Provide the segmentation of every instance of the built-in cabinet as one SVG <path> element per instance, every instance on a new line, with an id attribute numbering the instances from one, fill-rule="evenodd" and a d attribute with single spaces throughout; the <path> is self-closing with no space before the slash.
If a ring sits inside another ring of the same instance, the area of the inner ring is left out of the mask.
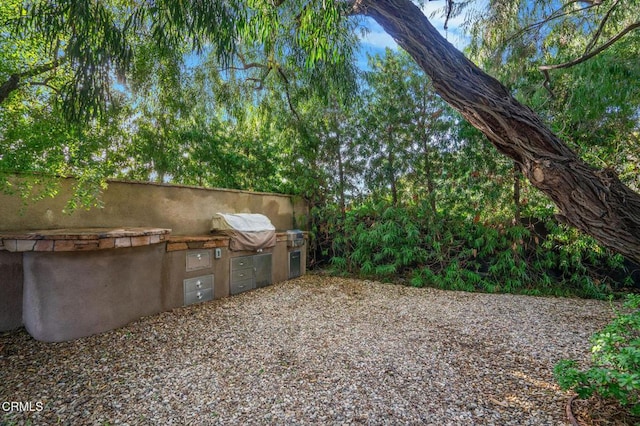
<path id="1" fill-rule="evenodd" d="M 211 250 L 192 250 L 185 253 L 185 272 L 190 273 L 197 271 L 202 271 L 202 275 L 184 279 L 183 283 L 184 305 L 189 305 L 214 299 L 214 276 L 212 269 L 212 254 Z"/>
<path id="2" fill-rule="evenodd" d="M 211 250 L 195 250 L 187 252 L 186 257 L 186 267 L 185 269 L 187 272 L 211 268 L 212 264 Z"/>
<path id="3" fill-rule="evenodd" d="M 293 250 L 289 252 L 288 268 L 289 272 L 288 277 L 289 279 L 297 277 L 301 275 L 302 268 L 301 259 L 301 250 Z"/>
<path id="4" fill-rule="evenodd" d="M 231 259 L 230 282 L 230 294 L 237 294 L 255 288 L 253 265 L 253 256 L 244 256 Z"/>
<path id="5" fill-rule="evenodd" d="M 183 280 L 184 292 L 184 304 L 186 305 L 211 300 L 215 297 L 213 292 L 214 286 L 214 275 L 211 274 Z"/>
<path id="6" fill-rule="evenodd" d="M 264 287 L 272 284 L 272 253 L 267 253 L 265 254 L 260 254 L 252 256 L 253 257 L 255 277 L 256 288 Z"/>
<path id="7" fill-rule="evenodd" d="M 234 295 L 245 291 L 266 286 L 272 284 L 272 253 L 265 253 L 253 255 L 231 258 L 230 279 L 230 294 Z"/>

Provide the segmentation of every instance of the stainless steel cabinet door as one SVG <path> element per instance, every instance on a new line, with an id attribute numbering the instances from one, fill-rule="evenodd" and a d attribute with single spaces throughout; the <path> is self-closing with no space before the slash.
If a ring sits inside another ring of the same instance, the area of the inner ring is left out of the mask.
<path id="1" fill-rule="evenodd" d="M 269 253 L 262 254 L 253 256 L 253 262 L 255 273 L 255 282 L 257 288 L 264 287 L 272 284 L 272 255 L 273 254 Z"/>

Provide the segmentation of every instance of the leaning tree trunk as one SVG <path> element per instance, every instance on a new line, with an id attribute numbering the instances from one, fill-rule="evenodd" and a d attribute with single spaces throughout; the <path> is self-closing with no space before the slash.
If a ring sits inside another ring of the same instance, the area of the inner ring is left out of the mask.
<path id="1" fill-rule="evenodd" d="M 640 263 L 640 195 L 621 183 L 613 171 L 593 169 L 580 159 L 566 144 L 553 134 L 532 110 L 516 101 L 502 84 L 481 70 L 441 36 L 416 5 L 409 0 L 356 0 L 353 12 L 373 18 L 411 55 L 430 78 L 437 93 L 464 116 L 471 124 L 483 132 L 499 151 L 516 161 L 532 184 L 550 197 L 560 210 L 559 219 L 580 229 L 601 243 L 635 261 Z"/>

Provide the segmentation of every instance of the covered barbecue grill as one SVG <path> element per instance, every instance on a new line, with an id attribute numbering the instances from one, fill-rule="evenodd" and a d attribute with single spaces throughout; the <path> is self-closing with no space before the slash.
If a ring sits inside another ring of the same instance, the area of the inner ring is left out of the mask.
<path id="1" fill-rule="evenodd" d="M 229 249 L 235 251 L 259 251 L 266 248 L 274 247 L 276 244 L 276 239 L 275 228 L 267 216 L 260 214 L 247 213 L 233 214 L 217 213 L 213 215 L 211 226 L 211 232 L 221 233 L 230 237 Z"/>

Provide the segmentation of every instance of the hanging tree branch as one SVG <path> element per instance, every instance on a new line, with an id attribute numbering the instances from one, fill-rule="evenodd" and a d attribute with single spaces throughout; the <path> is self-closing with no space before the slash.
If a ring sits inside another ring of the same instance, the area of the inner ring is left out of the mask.
<path id="1" fill-rule="evenodd" d="M 640 20 L 628 26 L 620 32 L 598 48 L 580 57 L 570 61 L 564 63 L 551 65 L 545 65 L 538 67 L 540 71 L 544 72 L 550 70 L 568 68 L 576 65 L 586 61 L 602 52 L 608 48 L 623 37 L 628 33 L 635 29 L 640 28 Z"/>
<path id="2" fill-rule="evenodd" d="M 224 69 L 229 70 L 234 70 L 245 71 L 254 68 L 269 69 L 268 65 L 258 62 L 247 62 L 245 57 L 241 52 L 236 52 L 236 56 L 239 58 L 241 63 L 242 63 L 242 67 L 229 66 Z"/>
<path id="3" fill-rule="evenodd" d="M 258 69 L 263 70 L 262 76 L 257 77 L 249 76 L 245 77 L 245 81 L 250 81 L 255 83 L 254 90 L 262 90 L 264 86 L 264 82 L 270 73 L 273 68 L 273 66 L 269 64 L 265 64 L 260 62 L 248 62 L 243 54 L 237 51 L 236 54 L 242 65 L 243 66 L 228 66 L 222 69 L 226 70 L 247 71 L 253 69 Z"/>
<path id="4" fill-rule="evenodd" d="M 599 25 L 597 30 L 585 49 L 584 54 L 586 54 L 595 46 L 601 35 L 605 25 L 608 21 L 610 17 L 612 12 L 614 11 L 618 4 L 620 0 L 616 0 L 609 10 L 606 13 Z"/>
<path id="5" fill-rule="evenodd" d="M 446 17 L 443 28 L 446 30 L 448 29 L 448 23 L 451 17 L 453 10 L 454 4 L 453 0 L 447 0 L 446 15 Z"/>
<path id="6" fill-rule="evenodd" d="M 258 62 L 246 62 L 246 58 L 239 52 L 236 53 L 242 64 L 242 67 L 227 67 L 226 69 L 238 70 L 243 71 L 256 68 L 262 69 L 266 72 L 259 78 L 255 77 L 247 77 L 246 80 L 254 82 L 257 84 L 255 88 L 257 90 L 263 90 L 264 82 L 272 70 L 276 70 L 285 86 L 285 94 L 289 108 L 298 121 L 302 121 L 293 104 L 289 91 L 290 85 L 289 81 L 281 66 L 273 61 L 269 61 L 269 64 L 265 64 Z"/>
<path id="7" fill-rule="evenodd" d="M 61 93 L 60 89 L 53 86 L 49 83 L 54 77 L 55 76 L 50 76 L 41 81 L 32 81 L 28 83 L 28 85 L 33 86 L 41 86 L 46 87 L 53 91 L 54 92 L 59 95 L 61 95 Z"/>
<path id="8" fill-rule="evenodd" d="M 277 69 L 278 73 L 281 77 L 285 84 L 285 92 L 288 104 L 291 111 L 294 115 L 298 121 L 302 121 L 298 113 L 293 105 L 289 92 L 289 82 L 281 67 L 278 66 Z"/>
<path id="9" fill-rule="evenodd" d="M 564 11 L 567 7 L 575 3 L 581 2 L 581 0 L 572 0 L 565 4 L 560 8 L 549 15 L 549 16 L 542 20 L 529 25 L 521 29 L 505 40 L 505 44 L 509 43 L 523 34 L 532 31 L 537 30 L 546 24 L 554 20 L 571 15 L 583 12 L 587 10 L 600 5 L 600 2 L 589 2 L 588 6 L 568 11 Z"/>
<path id="10" fill-rule="evenodd" d="M 607 12 L 600 24 L 594 36 L 587 46 L 583 55 L 573 60 L 564 63 L 551 65 L 544 65 L 537 68 L 543 73 L 544 77 L 543 85 L 553 98 L 554 94 L 551 88 L 551 83 L 549 71 L 551 70 L 567 68 L 577 65 L 590 59 L 607 49 L 612 45 L 634 29 L 640 28 L 640 21 L 634 23 L 628 26 L 597 49 L 591 50 L 599 38 L 602 32 L 604 26 L 618 2 L 616 1 L 612 7 Z"/>

